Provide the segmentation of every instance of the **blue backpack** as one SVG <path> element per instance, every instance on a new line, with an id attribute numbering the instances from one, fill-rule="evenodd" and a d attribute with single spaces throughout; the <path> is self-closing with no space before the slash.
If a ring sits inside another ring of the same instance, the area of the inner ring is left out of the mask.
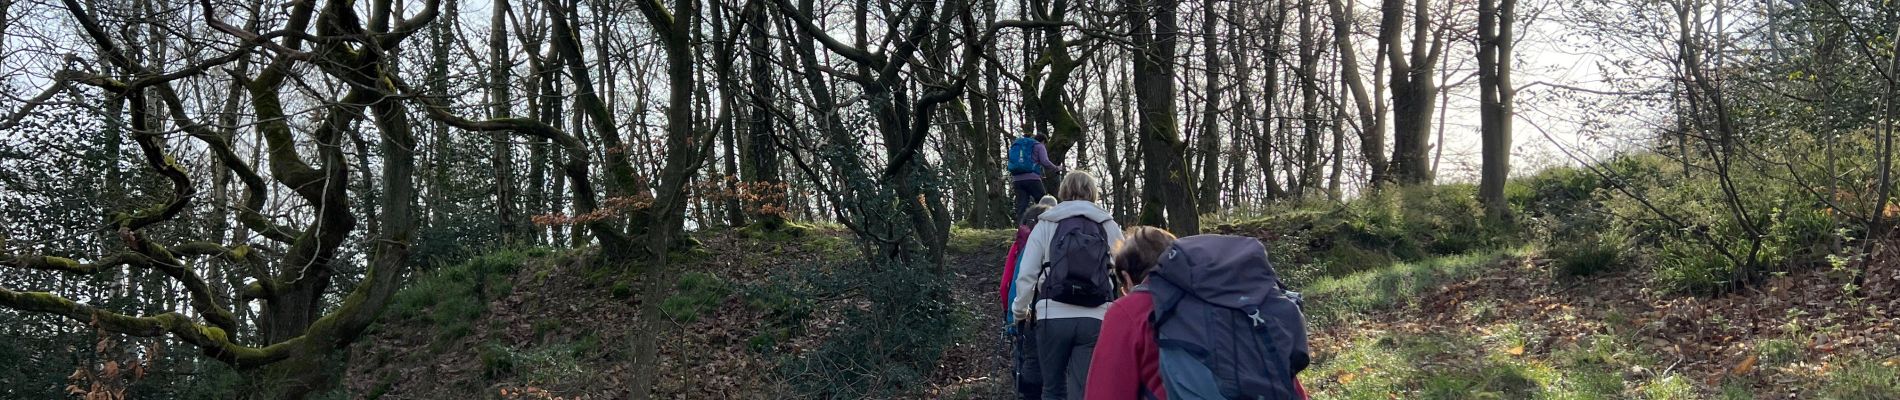
<path id="1" fill-rule="evenodd" d="M 1155 306 L 1151 316 L 1159 348 L 1160 370 L 1168 398 L 1180 400 L 1213 399 L 1299 399 L 1294 376 L 1310 363 L 1305 321 L 1298 303 L 1298 293 L 1285 290 L 1267 258 L 1266 248 L 1258 239 L 1223 235 L 1200 235 L 1179 239 L 1166 253 L 1144 286 L 1154 295 Z"/>
<path id="2" fill-rule="evenodd" d="M 1034 147 L 1038 143 L 1035 139 L 1028 137 L 1020 137 L 1013 142 L 1009 149 L 1007 156 L 1007 169 L 1010 174 L 1041 173 L 1041 166 L 1036 161 L 1034 155 Z"/>

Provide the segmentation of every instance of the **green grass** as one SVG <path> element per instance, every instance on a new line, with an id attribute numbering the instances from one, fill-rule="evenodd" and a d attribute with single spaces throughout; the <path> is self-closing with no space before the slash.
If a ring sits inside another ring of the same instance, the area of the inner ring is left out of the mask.
<path id="1" fill-rule="evenodd" d="M 1803 356 L 1801 346 L 1794 341 L 1787 339 L 1776 338 L 1763 340 L 1757 345 L 1758 354 L 1760 361 L 1769 365 L 1780 365 L 1800 360 Z"/>
<path id="2" fill-rule="evenodd" d="M 531 386 L 542 386 L 570 382 L 590 376 L 592 372 L 588 359 L 599 352 L 601 345 L 597 336 L 589 335 L 578 340 L 555 343 L 543 346 L 518 348 L 493 342 L 483 344 L 478 351 L 483 368 L 483 377 L 491 382 L 512 378 Z"/>
<path id="3" fill-rule="evenodd" d="M 1649 398 L 1660 399 L 1696 398 L 1695 386 L 1677 375 L 1655 376 L 1630 371 L 1647 371 L 1657 361 L 1622 338 L 1599 334 L 1541 355 L 1522 350 L 1530 341 L 1525 327 L 1509 324 L 1492 327 L 1493 335 L 1478 337 L 1451 332 L 1403 333 L 1382 333 L 1360 338 L 1344 348 L 1344 352 L 1320 359 L 1314 368 L 1303 374 L 1306 383 L 1316 394 L 1315 398 L 1346 399 L 1600 399 Z"/>
<path id="4" fill-rule="evenodd" d="M 986 250 L 1007 250 L 1014 238 L 1015 229 L 974 229 L 958 227 L 953 227 L 948 245 L 949 252 L 956 254 L 974 254 Z"/>
<path id="5" fill-rule="evenodd" d="M 676 286 L 677 292 L 660 303 L 660 309 L 667 317 L 680 322 L 694 322 L 704 313 L 718 306 L 732 292 L 727 283 L 715 276 L 702 272 L 689 272 L 681 276 Z"/>
<path id="6" fill-rule="evenodd" d="M 1472 277 L 1501 260 L 1520 258 L 1531 252 L 1528 248 L 1507 249 L 1482 251 L 1469 254 L 1437 257 L 1419 261 L 1393 264 L 1384 268 L 1354 273 L 1339 277 L 1322 277 L 1304 287 L 1308 318 L 1318 323 L 1332 323 L 1352 314 L 1399 305 L 1416 299 L 1425 292 L 1449 282 Z"/>
<path id="7" fill-rule="evenodd" d="M 1830 377 L 1819 393 L 1819 398 L 1843 400 L 1868 400 L 1900 398 L 1900 358 L 1882 362 L 1870 360 L 1853 360 L 1846 363 Z"/>
<path id="8" fill-rule="evenodd" d="M 510 250 L 499 251 L 424 273 L 414 279 L 411 285 L 396 294 L 388 310 L 392 317 L 403 320 L 426 320 L 436 331 L 439 344 L 465 336 L 473 331 L 472 323 L 486 312 L 488 302 L 513 292 L 512 276 L 532 258 L 544 257 L 550 254 L 546 249 Z"/>

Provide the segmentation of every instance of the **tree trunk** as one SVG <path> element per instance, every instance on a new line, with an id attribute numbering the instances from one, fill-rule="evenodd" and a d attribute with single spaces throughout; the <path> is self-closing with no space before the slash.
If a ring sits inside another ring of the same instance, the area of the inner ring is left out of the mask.
<path id="1" fill-rule="evenodd" d="M 1126 98 L 1127 88 L 1117 81 L 1111 86 L 1106 64 L 1102 63 L 1102 73 L 1097 74 L 1101 97 L 1101 112 L 1099 125 L 1102 129 L 1105 164 L 1110 185 L 1106 187 L 1110 192 L 1110 206 L 1111 216 L 1120 220 L 1127 218 L 1127 195 L 1122 188 L 1130 178 L 1122 173 L 1124 147 L 1121 145 L 1119 127 L 1125 126 L 1115 121 L 1115 111 L 1119 106 L 1108 87 L 1119 88 L 1113 92 L 1121 93 Z"/>
<path id="2" fill-rule="evenodd" d="M 1280 198 L 1286 195 L 1275 174 L 1274 156 L 1276 152 L 1275 135 L 1276 130 L 1274 126 L 1279 116 L 1275 97 L 1279 95 L 1281 81 L 1279 65 L 1284 56 L 1281 46 L 1281 38 L 1287 11 L 1275 3 L 1273 21 L 1265 23 L 1269 26 L 1267 36 L 1268 41 L 1264 50 L 1265 59 L 1262 63 L 1264 89 L 1259 95 L 1262 104 L 1259 117 L 1253 118 L 1250 123 L 1253 127 L 1254 155 L 1259 173 L 1263 178 L 1268 198 Z M 1289 181 L 1290 185 L 1297 186 L 1297 182 Z M 1267 19 L 1263 13 L 1260 18 Z"/>
<path id="3" fill-rule="evenodd" d="M 1384 0 L 1380 27 L 1382 46 L 1386 48 L 1386 56 L 1390 66 L 1390 85 L 1392 94 L 1394 122 L 1393 178 L 1399 183 L 1409 185 L 1431 183 L 1428 151 L 1434 102 L 1437 93 L 1433 72 L 1439 45 L 1429 30 L 1429 0 L 1417 0 L 1414 5 L 1410 55 L 1402 42 L 1404 38 L 1403 23 L 1406 15 L 1405 0 Z"/>
<path id="4" fill-rule="evenodd" d="M 1487 217 L 1494 220 L 1503 220 L 1509 217 L 1509 206 L 1504 196 L 1504 189 L 1510 170 L 1512 110 L 1513 90 L 1510 79 L 1514 16 L 1516 0 L 1479 0 L 1479 81 L 1481 92 L 1482 168 L 1479 196 L 1486 209 Z"/>
<path id="5" fill-rule="evenodd" d="M 748 117 L 747 138 L 743 151 L 742 172 L 751 192 L 756 190 L 754 204 L 745 205 L 748 218 L 769 229 L 775 229 L 783 225 L 785 220 L 787 193 L 782 176 L 779 151 L 774 142 L 775 126 L 769 110 L 777 80 L 773 74 L 774 65 L 771 60 L 768 33 L 768 16 L 764 4 L 755 2 L 745 9 L 747 21 L 748 72 L 755 95 L 747 102 L 751 107 Z"/>
<path id="6" fill-rule="evenodd" d="M 1223 66 L 1222 60 L 1219 55 L 1216 30 L 1217 13 L 1216 2 L 1212 0 L 1202 0 L 1202 30 L 1204 44 L 1205 80 L 1205 101 L 1202 112 L 1201 125 L 1202 131 L 1198 141 L 1198 149 L 1201 154 L 1200 182 L 1197 205 L 1199 209 L 1212 210 L 1217 209 L 1220 196 L 1219 169 L 1220 140 L 1216 122 L 1223 89 L 1220 82 Z"/>
<path id="7" fill-rule="evenodd" d="M 558 79 L 548 74 L 542 51 L 539 33 L 532 35 L 523 35 L 529 70 L 524 86 L 529 92 L 529 114 L 542 122 L 559 121 L 559 115 L 549 112 L 555 109 L 552 103 L 559 102 L 552 90 L 552 80 Z M 552 162 L 548 153 L 549 142 L 547 138 L 536 137 L 529 140 L 529 174 L 528 190 L 525 194 L 526 205 L 522 211 L 530 217 L 559 211 L 550 205 L 552 194 L 560 192 L 550 189 L 548 162 Z M 531 223 L 529 232 L 532 236 L 531 245 L 542 245 L 552 243 L 547 227 Z"/>
<path id="8" fill-rule="evenodd" d="M 645 183 L 627 157 L 627 148 L 620 135 L 611 111 L 597 93 L 577 38 L 579 33 L 572 22 L 576 20 L 573 11 L 556 4 L 548 4 L 553 31 L 552 40 L 553 48 L 565 62 L 576 91 L 574 105 L 583 113 L 604 146 L 607 181 L 608 199 L 640 196 L 648 193 Z M 593 224 L 592 233 L 600 241 L 603 257 L 610 259 L 624 259 L 633 254 L 634 242 L 609 224 Z M 680 107 L 687 111 L 691 107 Z"/>
<path id="9" fill-rule="evenodd" d="M 1301 173 L 1296 194 L 1303 198 L 1314 194 L 1320 188 L 1321 165 L 1319 160 L 1321 131 L 1318 110 L 1318 84 L 1317 69 L 1319 54 L 1319 44 L 1316 39 L 1314 24 L 1315 14 L 1312 9 L 1312 0 L 1299 0 L 1298 10 L 1300 21 L 1298 26 L 1300 39 L 1299 52 L 1299 70 L 1301 106 L 1302 138 L 1300 151 Z"/>
<path id="10" fill-rule="evenodd" d="M 1351 38 L 1353 30 L 1352 4 L 1341 0 L 1328 0 L 1333 22 L 1333 33 L 1339 59 L 1340 77 L 1352 99 L 1360 121 L 1356 129 L 1360 139 L 1360 154 L 1369 167 L 1368 189 L 1375 189 L 1389 179 L 1387 171 L 1388 165 L 1384 148 L 1383 101 L 1380 97 L 1368 93 L 1366 82 L 1362 79 L 1356 51 Z M 1373 102 L 1378 102 L 1381 106 L 1375 109 Z M 1375 65 L 1381 64 L 1375 56 Z"/>
<path id="11" fill-rule="evenodd" d="M 1228 137 L 1231 143 L 1227 163 L 1230 174 L 1227 181 L 1229 188 L 1228 200 L 1223 208 L 1221 203 L 1215 206 L 1223 210 L 1232 210 L 1246 207 L 1245 203 L 1251 201 L 1246 191 L 1250 182 L 1245 155 L 1248 141 L 1258 133 L 1250 129 L 1253 110 L 1253 86 L 1250 78 L 1255 71 L 1250 68 L 1248 48 L 1240 33 L 1240 27 L 1247 18 L 1229 18 L 1228 31 L 1227 53 L 1233 55 L 1236 84 L 1235 108 L 1227 114 Z"/>
<path id="12" fill-rule="evenodd" d="M 1144 195 L 1146 203 L 1140 220 L 1143 224 L 1168 227 L 1175 235 L 1188 236 L 1199 233 L 1199 214 L 1194 197 L 1195 177 L 1187 172 L 1185 161 L 1185 144 L 1181 141 L 1176 122 L 1174 61 L 1179 28 L 1177 22 L 1177 0 L 1159 0 L 1145 3 L 1131 2 L 1126 4 L 1134 13 L 1133 35 L 1135 44 L 1134 70 L 1136 99 L 1139 105 L 1140 140 L 1146 162 Z"/>
<path id="13" fill-rule="evenodd" d="M 638 2 L 648 21 L 660 34 L 665 50 L 669 90 L 664 161 L 653 205 L 648 211 L 650 224 L 646 237 L 649 254 L 662 259 L 683 229 L 685 204 L 688 197 L 687 182 L 694 178 L 714 135 L 695 135 L 693 99 L 696 57 L 692 34 L 697 30 L 699 13 L 697 0 L 679 0 L 672 12 L 661 9 L 656 0 Z M 643 219 L 636 214 L 636 221 Z"/>
<path id="14" fill-rule="evenodd" d="M 513 100 L 510 79 L 514 51 L 508 48 L 507 35 L 507 17 L 509 6 L 508 0 L 494 0 L 490 24 L 489 55 L 491 62 L 487 84 L 490 96 L 490 118 L 499 119 L 511 117 Z M 509 131 L 495 131 L 490 133 L 494 151 L 492 160 L 494 193 L 496 197 L 496 217 L 504 242 L 512 242 L 523 239 L 524 230 L 520 224 L 516 202 L 517 193 L 514 167 L 514 151 Z"/>

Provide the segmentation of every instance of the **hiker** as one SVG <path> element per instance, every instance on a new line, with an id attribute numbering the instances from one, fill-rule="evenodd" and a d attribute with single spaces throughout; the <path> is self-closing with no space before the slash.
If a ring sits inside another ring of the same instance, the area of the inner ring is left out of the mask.
<path id="1" fill-rule="evenodd" d="M 1133 287 L 1106 313 L 1088 377 L 1086 392 L 1088 400 L 1168 399 L 1171 391 L 1177 399 L 1307 399 L 1307 395 L 1296 375 L 1309 364 L 1304 321 L 1298 309 L 1298 294 L 1284 291 L 1266 258 L 1265 248 L 1257 239 L 1222 235 L 1202 235 L 1178 239 L 1164 230 L 1146 226 L 1131 228 L 1124 243 L 1114 254 L 1114 271 L 1125 287 Z"/>
<path id="2" fill-rule="evenodd" d="M 1041 374 L 1037 361 L 1033 339 L 1027 323 L 1016 319 L 1010 309 L 1011 301 L 1015 293 L 1014 288 L 1016 268 L 1019 262 L 1020 250 L 1040 216 L 1058 203 L 1055 197 L 1044 195 L 1036 205 L 1031 206 L 1021 215 L 1017 233 L 1006 258 L 1002 277 L 999 283 L 999 290 L 1004 318 L 1005 333 L 1010 342 L 1013 364 L 1012 375 L 1015 379 L 1016 388 L 1021 400 L 1041 400 L 1042 385 Z"/>
<path id="3" fill-rule="evenodd" d="M 1113 304 L 1104 318 L 1101 334 L 1092 357 L 1086 392 L 1088 400 L 1107 400 L 1166 399 L 1166 393 L 1158 371 L 1159 361 L 1149 318 L 1153 305 L 1153 295 L 1142 288 L 1126 292 Z M 1177 238 L 1170 233 L 1156 227 L 1138 226 L 1128 229 L 1123 244 L 1113 254 L 1112 269 L 1124 288 L 1136 288 L 1147 279 L 1162 254 Z"/>
<path id="4" fill-rule="evenodd" d="M 1043 172 L 1060 174 L 1064 168 L 1051 162 L 1044 144 L 1047 135 L 1025 133 L 1010 145 L 1007 155 L 1007 168 L 1016 197 L 1013 215 L 1021 215 L 1030 204 L 1047 195 L 1043 182 Z"/>
<path id="5" fill-rule="evenodd" d="M 1101 193 L 1095 176 L 1083 171 L 1072 171 L 1065 176 L 1058 188 L 1058 196 L 1064 200 L 1041 215 L 1024 243 L 1016 273 L 1011 311 L 1016 319 L 1030 321 L 1041 372 L 1044 400 L 1082 399 L 1090 359 L 1103 317 L 1116 295 L 1108 269 L 1109 250 L 1122 241 L 1122 230 L 1108 213 L 1095 204 Z"/>
<path id="6" fill-rule="evenodd" d="M 1041 214 L 1059 203 L 1054 196 L 1043 195 L 1037 203 L 1020 214 L 1018 229 L 1005 260 L 1003 276 L 999 283 L 999 290 L 1006 324 L 1014 320 L 1009 310 L 1013 293 L 1015 270 L 1023 246 Z"/>

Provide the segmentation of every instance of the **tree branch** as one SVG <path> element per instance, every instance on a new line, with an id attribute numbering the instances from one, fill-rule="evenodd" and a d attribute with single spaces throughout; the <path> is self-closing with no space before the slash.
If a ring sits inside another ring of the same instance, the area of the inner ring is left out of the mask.
<path id="1" fill-rule="evenodd" d="M 183 315 L 173 312 L 147 317 L 135 317 L 101 309 L 44 292 L 20 292 L 0 287 L 0 307 L 23 311 L 45 313 L 62 316 L 74 321 L 91 324 L 102 331 L 141 337 L 158 337 L 168 333 L 201 349 L 205 355 L 239 367 L 255 367 L 286 359 L 291 355 L 292 349 L 302 344 L 307 338 L 301 337 L 262 348 L 247 347 L 232 342 L 227 330 L 195 323 Z"/>

